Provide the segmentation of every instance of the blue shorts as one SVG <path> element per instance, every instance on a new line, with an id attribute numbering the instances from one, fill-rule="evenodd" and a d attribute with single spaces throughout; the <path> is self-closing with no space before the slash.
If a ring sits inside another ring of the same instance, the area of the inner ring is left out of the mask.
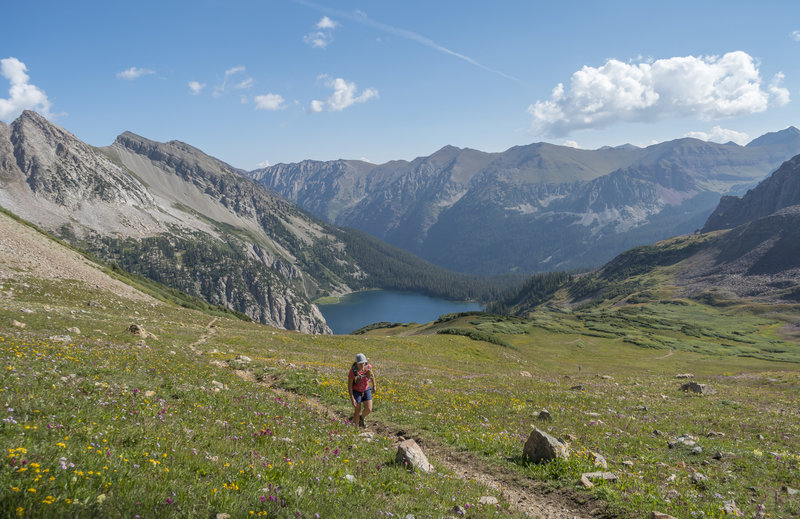
<path id="1" fill-rule="evenodd" d="M 363 392 L 353 390 L 352 393 L 355 400 L 358 405 L 363 401 L 372 401 L 372 391 L 369 387 Z"/>

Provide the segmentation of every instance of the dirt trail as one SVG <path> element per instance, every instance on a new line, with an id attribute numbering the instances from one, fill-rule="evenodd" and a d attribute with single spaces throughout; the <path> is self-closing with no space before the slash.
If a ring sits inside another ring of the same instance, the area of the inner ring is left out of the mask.
<path id="1" fill-rule="evenodd" d="M 445 467 L 454 474 L 468 480 L 477 482 L 497 490 L 513 509 L 523 512 L 530 517 L 548 519 L 585 519 L 605 516 L 603 504 L 592 500 L 586 495 L 570 491 L 546 491 L 541 483 L 529 479 L 507 468 L 494 464 L 489 464 L 472 453 L 459 451 L 376 420 L 371 417 L 367 421 L 366 431 L 398 441 L 402 438 L 413 438 L 423 449 L 431 460 Z M 320 414 L 341 419 L 350 418 L 329 407 L 317 399 L 286 390 L 277 386 L 269 379 L 257 381 L 253 373 L 245 370 L 234 370 L 235 374 L 246 380 L 263 385 L 284 399 L 305 404 Z"/>
<path id="2" fill-rule="evenodd" d="M 197 355 L 202 355 L 202 351 L 196 347 L 201 344 L 205 343 L 210 337 L 216 333 L 216 329 L 214 325 L 218 319 L 215 317 L 205 326 L 207 333 L 203 334 L 199 339 L 192 343 L 187 346 L 191 351 Z"/>

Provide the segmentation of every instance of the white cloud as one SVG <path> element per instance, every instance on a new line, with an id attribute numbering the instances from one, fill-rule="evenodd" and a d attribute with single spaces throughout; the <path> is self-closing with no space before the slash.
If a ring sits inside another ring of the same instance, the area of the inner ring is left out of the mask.
<path id="1" fill-rule="evenodd" d="M 577 142 L 578 141 L 572 140 L 565 140 L 564 142 L 564 146 L 570 147 L 573 148 L 580 149 L 580 147 Z"/>
<path id="2" fill-rule="evenodd" d="M 13 57 L 0 60 L 0 74 L 10 82 L 9 95 L 7 99 L 0 98 L 0 119 L 9 122 L 17 117 L 25 110 L 34 110 L 49 118 L 51 104 L 44 91 L 29 82 L 30 77 L 26 74 L 27 68 L 24 63 Z"/>
<path id="3" fill-rule="evenodd" d="M 190 81 L 188 84 L 189 88 L 191 89 L 193 94 L 196 95 L 200 94 L 205 87 L 206 85 L 205 83 L 201 83 L 197 81 Z"/>
<path id="4" fill-rule="evenodd" d="M 147 69 L 134 67 L 129 68 L 116 74 L 117 78 L 128 80 L 133 80 L 146 75 L 150 75 L 155 74 L 154 70 Z"/>
<path id="5" fill-rule="evenodd" d="M 790 35 L 790 37 L 796 41 L 800 42 L 800 30 L 794 30 Z"/>
<path id="6" fill-rule="evenodd" d="M 325 49 L 329 44 L 333 42 L 333 30 L 339 26 L 339 23 L 333 20 L 327 16 L 323 16 L 316 24 L 316 28 L 317 30 L 307 34 L 303 38 L 304 42 L 314 48 Z"/>
<path id="7" fill-rule="evenodd" d="M 722 143 L 726 143 L 732 141 L 740 145 L 747 144 L 750 140 L 750 139 L 747 133 L 737 131 L 723 128 L 717 125 L 712 128 L 710 132 L 695 131 L 689 132 L 684 136 L 702 140 Z"/>
<path id="8" fill-rule="evenodd" d="M 314 100 L 310 103 L 312 112 L 321 112 L 326 106 L 328 111 L 341 111 L 350 106 L 357 103 L 364 103 L 370 99 L 378 97 L 378 91 L 373 88 L 368 88 L 357 95 L 357 88 L 355 82 L 349 82 L 341 78 L 327 78 L 325 85 L 334 90 L 333 94 L 324 101 Z"/>
<path id="9" fill-rule="evenodd" d="M 268 94 L 255 96 L 256 109 L 269 110 L 280 110 L 286 108 L 285 101 L 283 97 L 277 94 L 270 93 Z"/>
<path id="10" fill-rule="evenodd" d="M 270 167 L 270 162 L 267 160 L 265 160 L 257 164 L 257 167 L 260 168 L 265 168 Z"/>
<path id="11" fill-rule="evenodd" d="M 554 136 L 563 136 L 574 130 L 606 127 L 623 122 L 647 122 L 667 118 L 696 118 L 702 120 L 712 120 L 766 111 L 770 104 L 786 104 L 789 100 L 789 91 L 779 86 L 783 75 L 776 75 L 766 91 L 761 88 L 761 78 L 755 61 L 748 53 L 736 51 L 720 56 L 695 57 L 691 56 L 670 58 L 641 63 L 625 63 L 611 58 L 600 68 L 585 66 L 571 76 L 569 91 L 560 83 L 554 88 L 550 99 L 530 105 L 528 111 L 533 117 L 532 132 Z"/>
<path id="12" fill-rule="evenodd" d="M 233 86 L 234 89 L 249 89 L 253 86 L 254 82 L 253 78 L 248 77 Z"/>
<path id="13" fill-rule="evenodd" d="M 323 16 L 320 20 L 315 26 L 319 29 L 334 29 L 339 26 L 339 23 L 331 19 L 327 16 Z"/>
<path id="14" fill-rule="evenodd" d="M 212 95 L 215 97 L 219 97 L 230 88 L 237 89 L 249 89 L 254 83 L 253 79 L 246 75 L 231 87 L 228 83 L 231 77 L 241 75 L 246 73 L 246 67 L 241 65 L 240 66 L 236 66 L 226 70 L 224 74 L 223 82 L 219 85 L 215 86 Z"/>
<path id="15" fill-rule="evenodd" d="M 780 86 L 785 77 L 783 73 L 779 71 L 773 78 L 768 86 L 768 90 L 773 97 L 774 105 L 781 106 L 788 104 L 790 101 L 790 93 L 788 89 Z"/>
<path id="16" fill-rule="evenodd" d="M 311 111 L 317 113 L 322 112 L 324 108 L 324 104 L 322 101 L 316 100 L 312 100 L 310 106 Z"/>
<path id="17" fill-rule="evenodd" d="M 320 31 L 316 31 L 305 35 L 303 39 L 305 43 L 309 45 L 314 48 L 318 48 L 325 49 L 333 41 L 333 37 L 331 32 Z"/>

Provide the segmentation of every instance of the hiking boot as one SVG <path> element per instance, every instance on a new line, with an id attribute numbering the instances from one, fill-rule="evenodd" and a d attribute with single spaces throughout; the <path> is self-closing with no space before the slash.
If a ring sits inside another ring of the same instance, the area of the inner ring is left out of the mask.
<path id="1" fill-rule="evenodd" d="M 365 424 L 364 418 L 362 417 L 360 417 L 359 420 L 359 427 L 364 428 L 366 427 Z"/>

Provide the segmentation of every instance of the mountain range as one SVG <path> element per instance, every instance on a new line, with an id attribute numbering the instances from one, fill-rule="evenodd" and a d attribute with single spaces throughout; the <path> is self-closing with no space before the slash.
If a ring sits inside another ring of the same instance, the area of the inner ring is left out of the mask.
<path id="1" fill-rule="evenodd" d="M 685 138 L 641 148 L 629 145 L 588 150 L 542 143 L 514 147 L 499 154 L 448 146 L 427 157 L 376 165 L 361 161 L 341 160 L 324 162 L 310 161 L 276 165 L 252 171 L 247 174 L 334 225 L 353 226 L 447 269 L 477 274 L 566 270 L 600 265 L 628 248 L 699 229 L 723 195 L 742 194 L 788 158 L 800 153 L 800 130 L 792 127 L 756 138 L 746 146 L 714 143 Z"/>
<path id="2" fill-rule="evenodd" d="M 741 197 L 724 197 L 710 216 L 700 232 L 671 238 L 655 244 L 636 247 L 622 253 L 596 271 L 576 276 L 560 273 L 537 275 L 490 306 L 491 311 L 524 315 L 543 304 L 565 305 L 570 307 L 592 305 L 608 302 L 617 305 L 687 297 L 714 304 L 724 304 L 744 300 L 773 304 L 800 303 L 800 154 L 782 164 L 779 169 Z"/>
<path id="3" fill-rule="evenodd" d="M 26 111 L 10 125 L 0 124 L 0 206 L 108 262 L 226 308 L 241 312 L 256 321 L 286 329 L 315 333 L 331 333 L 313 300 L 321 296 L 338 295 L 365 288 L 410 289 L 463 298 L 478 298 L 473 281 L 465 276 L 452 274 L 383 243 L 359 231 L 340 229 L 319 220 L 229 165 L 177 140 L 161 144 L 125 131 L 108 147 L 94 148 L 35 112 Z"/>

